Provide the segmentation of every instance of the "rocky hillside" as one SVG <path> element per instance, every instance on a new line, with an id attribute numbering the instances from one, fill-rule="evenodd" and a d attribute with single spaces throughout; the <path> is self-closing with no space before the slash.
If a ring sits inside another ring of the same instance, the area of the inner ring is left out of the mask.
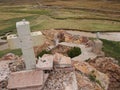
<path id="1" fill-rule="evenodd" d="M 73 75 L 72 72 L 75 72 L 76 74 L 77 81 L 79 90 L 107 90 L 109 83 L 109 79 L 107 75 L 103 73 L 102 73 L 90 65 L 86 62 L 81 62 L 73 61 L 72 65 L 75 69 L 75 71 L 61 71 L 61 74 L 59 70 L 57 70 L 57 71 L 53 69 L 53 71 L 51 72 L 49 77 L 45 85 L 45 86 L 44 90 L 59 90 L 59 88 L 63 88 L 65 87 L 61 87 L 64 86 L 64 82 L 68 82 L 70 80 L 71 82 L 71 75 Z M 0 85 L 1 89 L 6 88 L 7 84 L 7 81 L 9 77 L 9 74 L 12 72 L 21 71 L 19 70 L 24 70 L 24 66 L 25 67 L 22 59 L 20 59 L 22 58 L 17 56 L 13 54 L 11 54 L 10 53 L 2 57 L 2 60 L 0 62 L 0 68 L 1 66 L 0 70 L 1 74 L 0 72 Z M 57 57 L 55 57 L 56 59 L 60 57 L 62 57 L 63 60 L 67 60 L 65 59 L 69 58 L 60 54 L 57 54 Z M 46 55 L 47 58 L 50 55 Z M 59 82 L 63 82 L 63 84 L 61 83 Z M 4 78 L 3 76 L 4 74 Z M 52 78 L 52 82 L 51 80 Z M 60 84 L 61 86 L 59 86 Z M 58 83 L 55 83 L 56 82 Z"/>
<path id="2" fill-rule="evenodd" d="M 117 65 L 116 62 L 117 64 L 116 60 L 112 59 L 114 58 L 106 57 L 98 57 L 100 58 L 96 58 L 94 59 L 89 61 L 90 66 L 91 65 L 101 72 L 102 72 L 108 75 L 108 76 L 110 80 L 109 89 L 107 90 L 120 90 L 120 66 Z"/>
<path id="3" fill-rule="evenodd" d="M 107 75 L 98 71 L 87 63 L 85 62 L 79 62 L 75 61 L 74 63 L 73 61 L 73 66 L 74 66 L 76 70 L 76 74 L 79 88 L 79 90 L 83 89 L 81 90 L 107 90 L 109 83 L 109 79 Z"/>

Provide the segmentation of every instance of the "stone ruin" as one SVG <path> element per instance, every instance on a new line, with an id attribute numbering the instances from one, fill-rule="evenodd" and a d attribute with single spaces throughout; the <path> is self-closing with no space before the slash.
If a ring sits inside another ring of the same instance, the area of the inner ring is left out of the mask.
<path id="1" fill-rule="evenodd" d="M 39 57 L 37 64 L 36 65 L 36 60 L 35 55 L 33 51 L 32 43 L 31 39 L 30 32 L 29 22 L 25 21 L 17 22 L 17 29 L 19 37 L 21 44 L 21 48 L 23 53 L 23 57 L 25 64 L 26 69 L 22 71 L 14 72 L 10 73 L 8 80 L 8 84 L 7 88 L 10 90 L 14 89 L 21 90 L 39 90 L 43 89 L 46 82 L 49 76 L 49 74 L 51 71 L 58 70 L 57 68 L 64 71 L 64 69 L 64 68 L 68 68 L 65 70 L 69 71 L 70 70 L 74 71 L 74 69 L 68 69 L 70 68 L 72 68 L 71 63 L 71 59 L 62 55 L 56 53 L 55 55 L 44 55 L 43 57 Z M 63 85 L 65 90 L 69 90 L 72 84 L 72 90 L 77 90 L 77 83 L 74 82 L 77 79 L 74 77 L 75 80 L 74 80 L 70 83 L 67 83 L 70 81 L 64 82 L 62 82 L 66 85 Z M 55 88 L 51 90 L 60 90 Z M 67 87 L 68 89 L 65 88 Z M 67 85 L 69 84 L 69 86 Z M 48 87 L 44 87 L 46 88 Z M 46 90 L 48 89 L 44 89 Z M 49 88 L 48 90 L 50 90 Z M 26 33 L 23 33 L 24 32 Z M 74 75 L 74 72 L 73 73 Z"/>

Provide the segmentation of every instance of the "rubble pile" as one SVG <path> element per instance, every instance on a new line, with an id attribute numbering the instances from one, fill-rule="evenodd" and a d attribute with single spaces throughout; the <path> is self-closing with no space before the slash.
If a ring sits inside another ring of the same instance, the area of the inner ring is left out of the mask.
<path id="1" fill-rule="evenodd" d="M 102 50 L 103 46 L 103 42 L 100 40 L 98 39 L 94 39 L 96 40 L 88 40 L 88 42 L 86 42 L 86 46 L 89 47 L 93 48 L 92 49 L 91 51 L 96 54 L 98 55 L 96 56 L 104 56 L 104 52 Z"/>
<path id="2" fill-rule="evenodd" d="M 53 54 L 58 53 L 64 54 L 63 55 L 67 56 L 67 53 L 69 49 L 70 51 L 71 47 L 60 45 L 59 45 L 57 46 L 51 50 L 52 55 Z"/>
<path id="3" fill-rule="evenodd" d="M 59 71 L 53 71 L 51 72 L 49 77 L 45 85 L 43 90 L 76 90 L 74 89 L 73 89 L 73 85 L 74 81 L 73 83 L 74 79 L 73 81 L 74 73 L 70 71 L 61 70 L 57 70 Z M 66 89 L 67 86 L 70 86 L 70 89 Z"/>
<path id="4" fill-rule="evenodd" d="M 40 58 L 41 62 L 39 60 L 37 66 L 37 70 L 43 70 L 43 71 L 47 69 L 47 73 L 49 73 L 50 74 L 45 74 L 47 77 L 45 80 L 44 85 L 43 83 L 44 89 L 42 86 L 43 90 L 78 90 L 82 89 L 83 90 L 107 90 L 109 82 L 109 79 L 106 74 L 104 74 L 98 71 L 87 63 L 85 62 L 72 61 L 72 63 L 70 58 L 58 53 L 53 54 L 55 55 L 51 55 L 47 54 Z M 6 66 L 5 71 L 4 69 L 6 75 L 3 76 L 7 76 L 2 79 L 2 84 L 0 84 L 2 88 L 3 87 L 3 85 L 6 89 L 7 84 L 7 80 L 9 76 L 10 73 L 13 72 L 24 70 L 25 67 L 21 57 L 17 60 L 11 60 L 8 62 L 9 60 L 5 61 L 7 62 L 5 65 Z M 53 69 L 52 67 L 51 69 L 52 65 L 51 67 L 52 64 L 48 64 L 50 65 L 50 67 L 49 67 L 47 63 L 49 63 L 49 60 L 54 62 L 53 63 Z M 91 75 L 95 76 L 93 80 L 93 82 L 90 77 Z M 4 84 L 3 81 L 6 80 L 6 85 L 5 86 L 3 84 Z M 42 68 L 40 63 L 45 63 L 42 65 L 44 65 Z M 1 65 L 0 66 L 2 66 L 3 65 L 2 61 L 0 61 Z M 0 71 L 0 73 L 5 74 L 1 71 Z M 78 88 L 80 89 L 76 89 L 78 84 Z M 44 67 L 46 68 L 44 69 L 43 67 Z M 50 71 L 49 68 L 51 68 Z M 0 78 L 2 77 L 1 75 Z M 77 84 L 75 84 L 76 82 Z"/>
<path id="5" fill-rule="evenodd" d="M 3 90 L 1 89 L 6 88 L 7 85 L 7 81 L 10 74 L 10 70 L 8 65 L 10 61 L 0 61 L 0 90 Z"/>
<path id="6" fill-rule="evenodd" d="M 20 70 L 25 70 L 25 64 L 23 60 L 21 59 L 17 59 L 19 60 L 15 60 L 14 62 L 9 63 L 9 68 L 11 72 L 22 71 Z"/>
<path id="7" fill-rule="evenodd" d="M 0 90 L 3 90 L 1 89 L 6 88 L 8 83 L 7 84 L 9 76 L 11 72 L 13 72 L 20 71 L 25 69 L 25 66 L 23 61 L 21 57 L 18 56 L 13 54 L 14 53 L 9 53 L 5 55 L 1 58 L 0 63 Z"/>
<path id="8" fill-rule="evenodd" d="M 100 72 L 93 67 L 88 64 L 89 63 L 84 62 L 80 61 L 82 62 L 74 61 L 73 62 L 73 66 L 75 67 L 76 71 L 76 75 L 79 88 L 79 90 L 82 90 L 80 89 L 85 90 L 107 90 L 108 88 L 109 83 L 109 79 L 107 75 L 103 73 Z"/>
<path id="9" fill-rule="evenodd" d="M 73 43 L 77 44 L 84 43 L 84 44 L 88 42 L 89 39 L 86 37 L 85 37 L 78 35 L 73 35 L 69 33 L 64 30 L 45 30 L 41 32 L 46 36 L 49 41 L 55 41 L 55 39 L 59 39 L 59 42 L 64 42 Z"/>
<path id="10" fill-rule="evenodd" d="M 118 62 L 112 58 L 108 57 L 99 57 L 97 58 L 96 58 L 92 60 L 89 61 L 90 66 L 91 65 L 101 72 L 105 73 L 106 74 L 107 74 L 110 79 L 110 82 L 108 90 L 119 90 L 120 88 L 120 66 L 116 64 Z"/>

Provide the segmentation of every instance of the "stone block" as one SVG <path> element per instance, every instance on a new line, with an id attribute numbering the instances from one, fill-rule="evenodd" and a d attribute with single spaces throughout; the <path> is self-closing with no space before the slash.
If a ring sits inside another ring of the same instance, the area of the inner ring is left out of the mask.
<path id="1" fill-rule="evenodd" d="M 56 53 L 54 56 L 54 60 L 53 58 L 55 66 L 62 67 L 71 67 L 71 61 L 70 57 L 62 56 L 64 55 L 60 54 Z"/>
<path id="2" fill-rule="evenodd" d="M 36 66 L 36 68 L 43 70 L 49 70 L 53 69 L 53 56 L 51 55 L 44 55 L 41 59 L 40 57 Z"/>
<path id="3" fill-rule="evenodd" d="M 23 71 L 11 73 L 10 77 L 8 81 L 8 87 L 7 85 L 8 89 L 12 89 L 25 90 L 40 90 L 41 86 L 42 88 L 43 82 L 43 71 L 39 70 L 26 70 L 28 71 Z"/>

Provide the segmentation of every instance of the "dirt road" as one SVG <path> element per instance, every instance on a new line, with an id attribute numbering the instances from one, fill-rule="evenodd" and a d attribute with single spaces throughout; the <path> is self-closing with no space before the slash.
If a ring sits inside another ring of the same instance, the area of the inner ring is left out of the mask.
<path id="1" fill-rule="evenodd" d="M 99 38 L 104 39 L 115 41 L 120 41 L 120 32 L 111 32 L 107 33 L 109 32 L 105 32 L 103 33 L 99 33 Z M 88 37 L 96 38 L 96 33 L 87 32 L 75 31 L 66 31 L 69 33 L 73 35 L 78 35 Z"/>

